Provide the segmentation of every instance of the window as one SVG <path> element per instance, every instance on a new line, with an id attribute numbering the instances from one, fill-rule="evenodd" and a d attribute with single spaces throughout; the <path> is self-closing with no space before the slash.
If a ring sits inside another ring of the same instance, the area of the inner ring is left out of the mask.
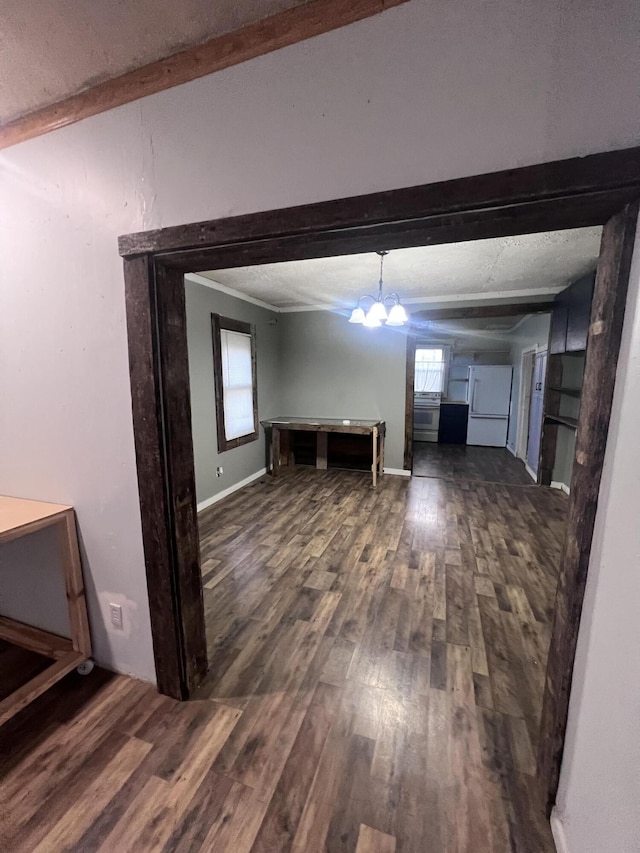
<path id="1" fill-rule="evenodd" d="M 445 386 L 448 365 L 449 347 L 427 348 L 417 346 L 415 360 L 415 369 L 414 392 L 431 392 L 442 393 Z"/>
<path id="2" fill-rule="evenodd" d="M 218 451 L 222 452 L 258 439 L 257 389 L 256 376 L 255 336 L 253 327 L 249 324 L 212 314 L 212 327 Z"/>

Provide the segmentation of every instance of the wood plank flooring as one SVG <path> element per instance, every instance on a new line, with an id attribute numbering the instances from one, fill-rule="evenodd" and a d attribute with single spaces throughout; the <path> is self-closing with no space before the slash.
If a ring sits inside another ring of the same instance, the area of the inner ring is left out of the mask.
<path id="1" fill-rule="evenodd" d="M 463 445 L 450 445 L 426 442 L 414 442 L 413 475 L 421 477 L 436 477 L 446 479 L 467 480 L 516 485 L 536 485 L 531 477 L 527 474 L 523 462 L 517 459 L 505 448 L 480 447 Z"/>
<path id="2" fill-rule="evenodd" d="M 220 853 L 493 853 L 554 851 L 549 829 L 534 796 L 534 759 L 558 558 L 567 498 L 552 490 L 387 476 L 374 491 L 366 474 L 298 470 L 290 476 L 259 481 L 200 515 L 204 581 L 212 670 L 197 700 L 177 704 L 140 682 L 96 671 L 85 679 L 73 673 L 0 730 L 0 849 L 14 851 L 214 851 Z"/>

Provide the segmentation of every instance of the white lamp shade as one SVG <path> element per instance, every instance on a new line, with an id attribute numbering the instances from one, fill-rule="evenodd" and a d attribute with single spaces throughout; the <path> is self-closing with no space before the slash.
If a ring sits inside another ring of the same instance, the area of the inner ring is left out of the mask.
<path id="1" fill-rule="evenodd" d="M 364 309 L 358 306 L 359 307 L 354 308 L 352 312 L 348 322 L 356 324 L 363 324 L 365 321 L 365 314 Z"/>
<path id="2" fill-rule="evenodd" d="M 387 321 L 387 325 L 396 326 L 400 326 L 408 322 L 408 316 L 403 306 L 399 302 L 391 308 Z"/>
<path id="3" fill-rule="evenodd" d="M 381 326 L 381 321 L 373 313 L 370 309 L 365 318 L 364 323 L 366 327 L 372 328 Z"/>
<path id="4" fill-rule="evenodd" d="M 383 303 L 377 300 L 371 307 L 367 315 L 377 320 L 382 321 L 387 319 L 387 312 L 385 307 Z"/>

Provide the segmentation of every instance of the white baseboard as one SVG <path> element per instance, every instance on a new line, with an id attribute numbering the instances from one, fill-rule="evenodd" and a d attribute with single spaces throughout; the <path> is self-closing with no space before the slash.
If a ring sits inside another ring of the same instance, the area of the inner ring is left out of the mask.
<path id="1" fill-rule="evenodd" d="M 557 813 L 557 810 L 554 806 L 550 819 L 551 829 L 555 844 L 557 853 L 569 853 L 569 848 L 567 843 L 563 825 Z"/>
<path id="2" fill-rule="evenodd" d="M 264 475 L 267 471 L 266 467 L 265 467 L 239 482 L 210 497 L 197 504 L 197 511 L 200 512 L 245 486 Z"/>
<path id="3" fill-rule="evenodd" d="M 383 470 L 384 474 L 407 477 L 411 477 L 411 471 L 405 469 L 389 468 L 385 467 Z"/>
<path id="4" fill-rule="evenodd" d="M 507 444 L 506 447 L 509 452 L 515 457 L 518 458 L 516 450 L 511 445 Z"/>
<path id="5" fill-rule="evenodd" d="M 537 474 L 531 469 L 529 465 L 525 462 L 525 470 L 534 481 L 537 482 Z"/>
<path id="6" fill-rule="evenodd" d="M 565 494 L 570 495 L 570 488 L 566 484 L 556 481 L 551 481 L 550 487 L 556 489 L 563 491 Z"/>

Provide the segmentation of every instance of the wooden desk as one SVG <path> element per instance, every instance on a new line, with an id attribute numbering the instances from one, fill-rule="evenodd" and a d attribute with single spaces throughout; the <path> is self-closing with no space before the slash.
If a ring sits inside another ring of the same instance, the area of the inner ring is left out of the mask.
<path id="1" fill-rule="evenodd" d="M 62 558 L 72 637 L 68 639 L 5 617 L 0 616 L 0 639 L 53 659 L 53 663 L 40 673 L 0 702 L 0 725 L 11 717 L 69 672 L 91 656 L 91 646 L 88 620 L 73 508 L 68 506 L 0 496 L 0 543 L 4 543 L 48 527 L 54 527 L 58 530 L 60 552 Z"/>
<path id="2" fill-rule="evenodd" d="M 373 486 L 377 485 L 377 477 L 382 476 L 384 467 L 384 446 L 386 427 L 385 422 L 380 420 L 350 420 L 289 417 L 283 416 L 261 421 L 264 428 L 271 431 L 271 474 L 277 476 L 281 467 L 292 464 L 292 456 L 290 444 L 290 435 L 292 431 L 311 431 L 317 433 L 316 458 L 316 468 L 325 470 L 328 466 L 327 457 L 328 433 L 343 433 L 372 436 L 372 462 L 371 467 Z"/>

